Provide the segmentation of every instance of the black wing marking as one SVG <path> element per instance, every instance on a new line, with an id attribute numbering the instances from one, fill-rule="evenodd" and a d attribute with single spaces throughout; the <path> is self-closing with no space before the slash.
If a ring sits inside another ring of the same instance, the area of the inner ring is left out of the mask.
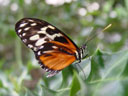
<path id="1" fill-rule="evenodd" d="M 39 19 L 31 18 L 24 18 L 20 20 L 16 23 L 15 29 L 18 35 L 25 44 L 30 48 L 35 51 L 39 51 L 38 50 L 43 48 L 45 45 L 45 43 L 48 43 L 50 41 L 56 41 L 62 43 L 68 43 L 67 39 L 65 38 L 68 38 L 73 45 L 78 49 L 78 48 L 74 42 L 62 32 L 54 26 L 50 24 L 45 21 Z"/>

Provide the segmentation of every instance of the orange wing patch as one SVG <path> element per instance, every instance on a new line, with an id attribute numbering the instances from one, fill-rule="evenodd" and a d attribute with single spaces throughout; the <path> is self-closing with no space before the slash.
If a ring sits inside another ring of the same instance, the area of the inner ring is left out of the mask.
<path id="1" fill-rule="evenodd" d="M 65 53 L 59 52 L 52 52 L 54 53 L 46 54 L 45 54 L 41 56 L 40 56 L 39 60 L 40 58 L 41 62 L 43 62 L 44 65 L 50 69 L 57 70 L 61 70 L 73 63 L 76 59 L 74 55 L 69 55 Z"/>
<path id="2" fill-rule="evenodd" d="M 67 43 L 63 43 L 55 41 L 49 41 L 49 43 L 52 43 L 56 45 L 65 47 L 69 49 L 70 49 L 70 53 L 76 53 L 74 52 L 78 49 L 77 48 L 71 41 L 72 40 L 69 40 L 66 36 L 65 39 L 69 42 Z"/>
<path id="3" fill-rule="evenodd" d="M 75 54 L 74 56 L 76 49 L 76 48 L 73 44 L 69 39 L 65 37 L 67 39 L 68 43 L 63 43 L 55 41 L 49 41 L 49 43 L 55 44 L 55 45 L 59 47 L 57 48 L 61 48 L 65 51 L 68 52 L 68 53 L 63 52 L 58 49 L 57 49 L 46 51 L 46 53 L 39 57 L 40 61 L 43 62 L 44 65 L 50 69 L 55 70 L 61 70 L 73 63 L 76 59 Z M 70 54 L 68 54 L 69 52 Z"/>

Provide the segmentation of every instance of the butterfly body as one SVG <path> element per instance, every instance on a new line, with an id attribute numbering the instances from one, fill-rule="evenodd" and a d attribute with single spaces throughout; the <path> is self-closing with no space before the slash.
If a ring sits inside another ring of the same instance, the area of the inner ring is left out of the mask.
<path id="1" fill-rule="evenodd" d="M 84 47 L 78 48 L 77 46 L 70 38 L 54 26 L 45 21 L 39 19 L 31 18 L 24 18 L 20 20 L 16 23 L 15 29 L 17 34 L 21 39 L 25 45 L 33 50 L 35 54 L 36 58 L 41 66 L 45 71 L 49 72 L 48 78 L 49 77 L 53 76 L 56 74 L 60 71 L 74 62 L 74 61 L 79 60 L 79 62 L 80 62 L 84 55 L 84 51 L 86 47 L 86 45 L 82 46 Z"/>

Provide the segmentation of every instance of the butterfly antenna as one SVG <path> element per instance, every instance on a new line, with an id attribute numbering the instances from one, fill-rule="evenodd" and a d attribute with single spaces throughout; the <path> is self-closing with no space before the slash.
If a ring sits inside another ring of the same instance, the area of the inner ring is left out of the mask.
<path id="1" fill-rule="evenodd" d="M 96 37 L 100 32 L 103 32 L 112 26 L 112 24 L 108 24 L 110 25 L 107 25 L 104 29 L 99 32 L 94 34 L 94 35 L 89 38 L 88 37 L 85 43 L 85 45 L 90 41 Z"/>

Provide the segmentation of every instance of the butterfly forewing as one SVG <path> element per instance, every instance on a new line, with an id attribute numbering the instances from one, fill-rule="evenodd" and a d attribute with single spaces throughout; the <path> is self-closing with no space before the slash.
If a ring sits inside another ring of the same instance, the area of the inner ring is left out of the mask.
<path id="1" fill-rule="evenodd" d="M 75 54 L 76 55 L 78 49 L 79 49 L 72 40 L 68 37 L 62 32 L 54 26 L 50 24 L 45 21 L 33 18 L 25 18 L 23 19 L 22 19 L 16 23 L 15 29 L 18 35 L 25 44 L 34 51 L 35 54 L 37 59 L 38 59 L 40 64 L 41 64 L 42 68 L 46 69 L 46 71 L 49 71 L 49 69 L 54 76 L 55 74 L 55 72 L 61 70 L 69 65 L 76 60 Z M 50 76 L 52 76 L 51 73 Z"/>
<path id="2" fill-rule="evenodd" d="M 16 26 L 15 28 L 18 35 L 27 46 L 33 50 L 36 51 L 41 48 L 42 50 L 42 45 L 47 42 L 50 41 L 55 41 L 67 44 L 72 43 L 75 49 L 78 48 L 67 36 L 55 27 L 54 26 L 50 24 L 45 21 L 33 18 L 23 18 L 25 19 L 21 19 L 18 23 L 17 21 Z M 67 41 L 68 40 L 70 41 Z"/>

